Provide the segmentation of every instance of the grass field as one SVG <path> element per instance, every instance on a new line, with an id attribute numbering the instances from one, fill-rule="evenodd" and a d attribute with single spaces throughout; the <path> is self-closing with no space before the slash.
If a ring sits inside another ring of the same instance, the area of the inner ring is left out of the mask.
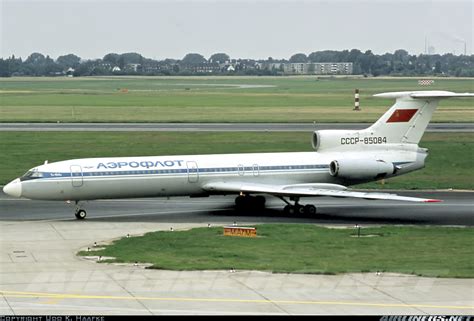
<path id="1" fill-rule="evenodd" d="M 43 164 L 46 159 L 50 162 L 68 159 L 94 157 L 173 155 L 254 152 L 311 151 L 311 133 L 294 133 L 276 132 L 272 133 L 232 132 L 219 133 L 193 132 L 91 132 L 0 132 L 0 184 L 4 184 L 35 166 Z M 387 180 L 383 186 L 378 183 L 365 184 L 360 186 L 364 188 L 411 189 L 453 188 L 458 189 L 474 189 L 473 155 L 474 151 L 474 133 L 426 133 L 420 146 L 429 148 L 430 152 L 425 169 L 399 177 Z"/>
<path id="2" fill-rule="evenodd" d="M 139 237 L 124 238 L 92 254 L 117 258 L 106 262 L 130 262 L 153 263 L 152 268 L 172 270 L 222 270 L 234 268 L 238 270 L 259 270 L 275 272 L 330 274 L 350 272 L 374 272 L 379 271 L 404 273 L 435 277 L 458 277 L 469 278 L 474 277 L 474 253 L 472 228 L 426 227 L 396 227 L 362 228 L 361 237 L 356 237 L 357 233 L 354 229 L 331 229 L 308 224 L 267 224 L 257 226 L 258 238 L 223 237 L 222 227 L 208 228 L 198 228 L 187 231 L 164 231 L 148 233 Z M 87 251 L 78 253 L 82 255 L 92 255 Z"/>
<path id="3" fill-rule="evenodd" d="M 315 77 L 101 77 L 76 78 L 14 78 L 0 79 L 0 122 L 28 121 L 33 122 L 234 122 L 373 122 L 392 104 L 390 100 L 375 98 L 371 94 L 389 91 L 438 89 L 465 92 L 474 92 L 474 79 L 436 79 L 434 85 L 429 87 L 418 85 L 417 78 L 329 78 L 319 79 Z M 436 122 L 474 122 L 474 110 L 471 99 L 444 100 L 432 120 Z M 362 112 L 352 112 L 355 88 L 360 88 Z"/>

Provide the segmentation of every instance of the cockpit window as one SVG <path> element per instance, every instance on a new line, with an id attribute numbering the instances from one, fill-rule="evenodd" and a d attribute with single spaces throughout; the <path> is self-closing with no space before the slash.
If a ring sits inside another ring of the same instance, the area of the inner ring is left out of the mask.
<path id="1" fill-rule="evenodd" d="M 36 170 L 31 170 L 27 172 L 21 177 L 20 176 L 20 181 L 24 181 L 29 180 L 36 179 L 44 177 L 44 173 L 40 172 L 39 172 Z"/>

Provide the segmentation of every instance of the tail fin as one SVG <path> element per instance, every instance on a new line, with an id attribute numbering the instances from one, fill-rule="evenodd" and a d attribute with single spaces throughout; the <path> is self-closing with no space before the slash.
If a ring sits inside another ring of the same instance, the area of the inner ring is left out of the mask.
<path id="1" fill-rule="evenodd" d="M 387 143 L 411 143 L 418 144 L 422 137 L 440 100 L 441 99 L 457 97 L 474 97 L 474 93 L 456 93 L 445 91 L 415 91 L 411 92 L 396 92 L 376 94 L 375 97 L 388 98 L 396 98 L 395 104 L 379 119 L 370 127 L 365 130 L 379 136 L 387 137 Z"/>
<path id="2" fill-rule="evenodd" d="M 312 142 L 313 148 L 317 151 L 329 150 L 336 151 L 342 151 L 353 150 L 361 151 L 361 148 L 367 148 L 381 144 L 418 144 L 422 137 L 431 119 L 432 115 L 441 99 L 457 97 L 474 97 L 474 93 L 456 93 L 445 91 L 414 91 L 412 92 L 395 92 L 378 94 L 374 97 L 389 98 L 395 98 L 396 102 L 390 109 L 371 126 L 363 130 L 318 130 L 313 133 Z"/>

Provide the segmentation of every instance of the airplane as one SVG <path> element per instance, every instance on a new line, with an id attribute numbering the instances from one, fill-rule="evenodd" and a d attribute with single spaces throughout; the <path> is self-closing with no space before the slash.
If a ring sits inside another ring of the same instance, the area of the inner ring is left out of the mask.
<path id="1" fill-rule="evenodd" d="M 237 210 L 262 209 L 265 205 L 265 194 L 280 198 L 285 204 L 284 213 L 316 215 L 316 207 L 312 204 L 300 204 L 300 198 L 322 196 L 376 200 L 391 200 L 421 202 L 437 202 L 441 200 L 401 196 L 387 193 L 354 191 L 347 186 L 398 176 L 423 168 L 429 150 L 417 146 L 440 100 L 457 97 L 474 97 L 474 93 L 455 93 L 447 91 L 405 91 L 376 94 L 375 97 L 395 99 L 395 104 L 372 125 L 364 130 L 316 130 L 312 136 L 313 152 L 259 153 L 141 157 L 86 158 L 47 163 L 30 169 L 22 176 L 7 184 L 2 191 L 11 196 L 39 200 L 75 201 L 75 217 L 83 220 L 87 214 L 83 206 L 84 201 L 102 199 L 181 196 L 202 197 L 213 195 L 237 195 L 235 202 Z"/>

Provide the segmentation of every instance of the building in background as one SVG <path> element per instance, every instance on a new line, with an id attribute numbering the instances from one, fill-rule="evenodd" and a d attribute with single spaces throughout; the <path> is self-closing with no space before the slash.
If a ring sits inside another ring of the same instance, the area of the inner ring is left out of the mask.
<path id="1" fill-rule="evenodd" d="M 349 62 L 333 63 L 285 63 L 283 69 L 285 74 L 305 74 L 328 75 L 348 75 L 353 74 L 353 63 Z"/>

